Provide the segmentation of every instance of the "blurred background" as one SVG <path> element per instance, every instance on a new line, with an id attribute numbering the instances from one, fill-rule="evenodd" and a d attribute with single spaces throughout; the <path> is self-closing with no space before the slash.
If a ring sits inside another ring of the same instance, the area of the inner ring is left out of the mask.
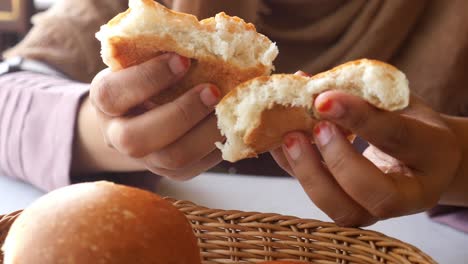
<path id="1" fill-rule="evenodd" d="M 58 0 L 0 0 L 0 52 L 12 46 L 16 43 L 27 33 L 31 26 L 31 18 L 34 14 L 51 6 L 53 2 Z"/>

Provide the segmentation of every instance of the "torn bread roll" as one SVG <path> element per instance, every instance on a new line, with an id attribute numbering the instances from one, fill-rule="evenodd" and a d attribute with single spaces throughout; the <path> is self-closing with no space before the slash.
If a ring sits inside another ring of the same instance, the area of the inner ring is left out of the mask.
<path id="1" fill-rule="evenodd" d="M 274 68 L 273 62 L 278 54 L 278 47 L 265 36 L 257 32 L 255 27 L 239 18 L 220 13 L 214 17 L 199 21 L 195 16 L 173 11 L 152 0 L 129 0 L 129 10 L 118 15 L 101 28 L 96 36 L 101 42 L 101 52 L 104 63 L 114 71 L 142 63 L 165 52 L 174 52 L 180 55 L 193 59 L 192 67 L 181 82 L 154 98 L 155 103 L 164 103 L 172 100 L 194 86 L 201 83 L 213 83 L 219 87 L 223 95 L 241 83 L 258 76 L 269 75 Z"/>
<path id="2" fill-rule="evenodd" d="M 216 108 L 216 114 L 218 118 L 218 127 L 226 138 L 225 143 L 216 143 L 217 147 L 222 151 L 223 159 L 233 162 L 246 158 L 255 157 L 259 154 L 274 149 L 280 145 L 285 134 L 291 131 L 303 131 L 310 134 L 318 119 L 313 104 L 313 100 L 319 93 L 329 90 L 337 90 L 358 96 L 380 109 L 391 111 L 403 109 L 408 105 L 410 93 L 406 76 L 393 66 L 379 61 L 363 59 L 346 63 L 333 69 L 311 77 L 286 74 L 281 74 L 256 78 L 241 84 L 223 98 Z"/>

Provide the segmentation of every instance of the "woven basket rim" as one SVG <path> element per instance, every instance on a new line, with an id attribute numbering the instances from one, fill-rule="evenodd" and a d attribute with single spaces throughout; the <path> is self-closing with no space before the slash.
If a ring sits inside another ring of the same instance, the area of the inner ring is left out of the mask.
<path id="1" fill-rule="evenodd" d="M 275 213 L 248 212 L 239 210 L 233 210 L 213 209 L 188 201 L 164 197 L 186 215 L 198 240 L 203 264 L 232 263 L 252 263 L 269 260 L 292 260 L 323 264 L 340 263 L 378 264 L 376 263 L 429 264 L 436 263 L 431 257 L 414 246 L 397 239 L 376 231 L 359 228 L 340 227 L 333 223 L 313 219 L 309 219 Z M 2 245 L 8 230 L 11 225 L 21 212 L 21 210 L 0 216 L 0 245 Z M 3 257 L 0 253 L 0 264 L 3 264 Z"/>

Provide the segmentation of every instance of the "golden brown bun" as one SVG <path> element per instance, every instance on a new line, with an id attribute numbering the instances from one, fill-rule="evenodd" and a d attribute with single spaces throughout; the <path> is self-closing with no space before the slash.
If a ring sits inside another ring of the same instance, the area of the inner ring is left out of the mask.
<path id="1" fill-rule="evenodd" d="M 258 76 L 270 74 L 273 69 L 273 61 L 278 53 L 276 45 L 263 35 L 257 33 L 255 27 L 239 18 L 220 13 L 216 17 L 199 21 L 195 16 L 172 11 L 152 0 L 129 0 L 130 8 L 125 12 L 115 17 L 96 34 L 101 43 L 103 60 L 114 71 L 129 67 L 146 61 L 164 52 L 173 52 L 195 60 L 190 70 L 184 79 L 174 87 L 166 91 L 154 98 L 156 103 L 164 103 L 172 100 L 197 84 L 208 82 L 217 85 L 224 95 L 240 83 Z"/>
<path id="2" fill-rule="evenodd" d="M 5 254 L 4 263 L 9 264 L 101 263 L 106 264 L 150 263 L 167 264 L 201 264 L 201 259 L 197 242 L 190 225 L 184 214 L 167 201 L 154 194 L 134 188 L 103 182 L 72 185 L 52 192 L 42 197 L 25 210 L 13 224 L 2 248 Z"/>
<path id="3" fill-rule="evenodd" d="M 241 84 L 223 98 L 216 108 L 216 114 L 218 118 L 218 126 L 227 139 L 224 144 L 217 143 L 218 147 L 222 150 L 224 159 L 233 162 L 244 158 L 255 157 L 259 154 L 274 149 L 280 145 L 285 134 L 291 131 L 302 131 L 310 135 L 313 128 L 318 120 L 313 104 L 314 99 L 319 93 L 329 90 L 337 90 L 359 96 L 380 109 L 391 111 L 399 110 L 407 106 L 409 102 L 409 94 L 408 81 L 405 75 L 393 66 L 378 61 L 362 59 L 344 64 L 328 71 L 311 77 L 283 74 L 259 77 Z"/>

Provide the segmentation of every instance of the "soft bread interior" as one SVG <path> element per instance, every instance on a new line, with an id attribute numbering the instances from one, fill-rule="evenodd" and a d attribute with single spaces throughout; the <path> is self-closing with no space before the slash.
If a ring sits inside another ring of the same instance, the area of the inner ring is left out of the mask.
<path id="1" fill-rule="evenodd" d="M 151 0 L 130 0 L 127 12 L 121 14 L 102 27 L 96 36 L 102 43 L 102 55 L 105 63 L 113 69 L 118 69 L 122 68 L 118 61 L 113 59 L 113 51 L 110 39 L 116 36 L 120 37 L 157 36 L 162 39 L 170 37 L 178 47 L 174 47 L 173 51 L 184 50 L 186 56 L 196 59 L 210 57 L 214 59 L 221 59 L 229 62 L 240 68 L 246 68 L 257 67 L 259 63 L 265 66 L 265 74 L 269 74 L 273 69 L 273 61 L 279 53 L 276 45 L 263 35 L 257 33 L 254 26 L 236 17 L 230 17 L 223 13 L 218 14 L 213 18 L 204 20 L 199 22 L 195 16 L 174 12 Z"/>
<path id="2" fill-rule="evenodd" d="M 260 125 L 262 113 L 266 110 L 279 105 L 291 107 L 300 107 L 308 109 L 313 116 L 313 99 L 315 95 L 327 90 L 338 90 L 358 96 L 379 108 L 390 111 L 398 110 L 407 106 L 409 102 L 409 95 L 408 80 L 404 74 L 392 66 L 381 62 L 369 60 L 361 60 L 345 64 L 329 71 L 315 76 L 311 78 L 294 75 L 273 75 L 269 77 L 261 77 L 245 82 L 229 93 L 216 108 L 216 114 L 218 118 L 218 127 L 226 138 L 225 144 L 217 142 L 217 147 L 222 151 L 224 159 L 232 162 L 257 155 L 257 150 L 245 142 L 251 132 Z M 289 126 L 286 122 L 283 126 Z"/>

